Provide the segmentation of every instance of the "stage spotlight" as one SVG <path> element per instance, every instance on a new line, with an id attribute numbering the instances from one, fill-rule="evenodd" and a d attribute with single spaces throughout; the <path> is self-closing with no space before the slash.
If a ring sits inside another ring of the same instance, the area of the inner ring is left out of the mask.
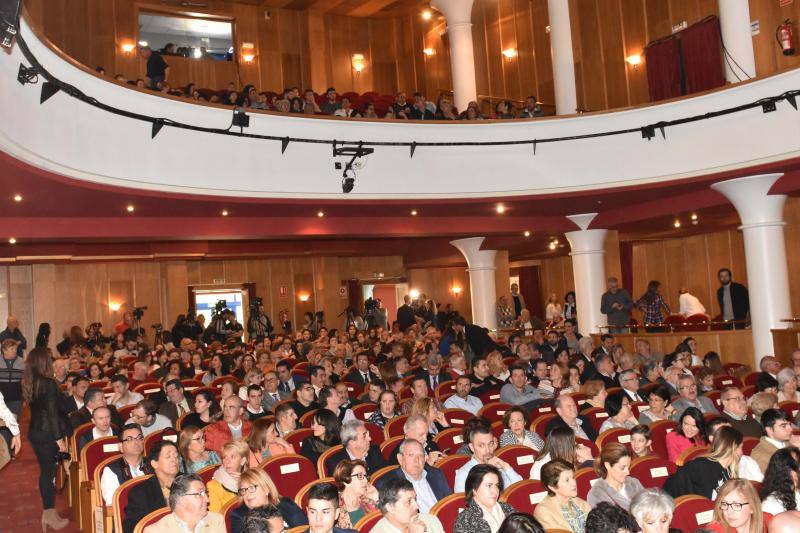
<path id="1" fill-rule="evenodd" d="M 234 111 L 232 122 L 232 127 L 240 127 L 240 131 L 245 127 L 249 127 L 250 118 L 245 112 L 244 108 L 236 107 Z"/>
<path id="2" fill-rule="evenodd" d="M 350 168 L 346 168 L 343 173 L 342 188 L 343 193 L 347 194 L 351 192 L 354 188 L 355 182 L 355 172 Z"/>

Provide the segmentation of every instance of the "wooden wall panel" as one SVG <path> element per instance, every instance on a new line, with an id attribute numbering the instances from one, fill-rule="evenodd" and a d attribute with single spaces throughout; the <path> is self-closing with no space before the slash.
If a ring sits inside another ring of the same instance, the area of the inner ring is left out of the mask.
<path id="1" fill-rule="evenodd" d="M 469 276 L 464 267 L 454 267 L 450 268 L 424 269 L 408 269 L 409 287 L 418 290 L 443 305 L 448 303 L 452 304 L 467 321 L 472 321 L 471 306 L 471 295 L 469 287 Z M 453 286 L 462 288 L 461 293 L 456 296 L 452 291 Z"/>

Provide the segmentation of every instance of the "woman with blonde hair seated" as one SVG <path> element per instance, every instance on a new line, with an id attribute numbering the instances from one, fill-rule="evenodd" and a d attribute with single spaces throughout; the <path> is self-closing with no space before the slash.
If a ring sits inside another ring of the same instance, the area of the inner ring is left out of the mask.
<path id="1" fill-rule="evenodd" d="M 607 396 L 607 391 L 602 380 L 591 379 L 584 384 L 583 391 L 585 395 L 585 399 L 580 407 L 581 411 L 592 408 L 598 407 L 604 409 Z"/>
<path id="2" fill-rule="evenodd" d="M 739 461 L 743 454 L 742 447 L 743 435 L 733 427 L 723 426 L 717 429 L 711 450 L 705 455 L 692 460 L 680 467 L 675 474 L 669 477 L 662 488 L 674 498 L 688 494 L 696 494 L 711 499 L 715 499 L 722 484 L 738 475 Z"/>
<path id="3" fill-rule="evenodd" d="M 258 466 L 267 458 L 283 454 L 291 454 L 295 453 L 293 446 L 279 436 L 276 429 L 274 420 L 271 418 L 260 418 L 253 422 L 250 433 L 247 439 L 247 443 L 249 448 L 249 466 L 254 467 Z"/>
<path id="4" fill-rule="evenodd" d="M 545 530 L 555 529 L 580 533 L 584 533 L 587 516 L 591 510 L 591 505 L 577 496 L 577 483 L 572 465 L 562 460 L 553 460 L 542 467 L 542 482 L 547 490 L 547 494 L 534 510 L 534 516 Z"/>
<path id="5" fill-rule="evenodd" d="M 760 498 L 750 481 L 739 479 L 730 479 L 720 487 L 715 500 L 713 521 L 705 526 L 708 530 L 720 533 L 725 533 L 733 531 L 740 533 L 766 533 L 767 529 L 766 524 L 769 517 L 762 510 Z"/>
<path id="6" fill-rule="evenodd" d="M 264 373 L 261 368 L 254 366 L 244 375 L 241 386 L 239 387 L 238 392 L 239 397 L 246 403 L 248 399 L 248 387 L 251 385 L 255 385 L 262 386 L 264 379 Z"/>
<path id="7" fill-rule="evenodd" d="M 246 470 L 241 474 L 238 493 L 242 500 L 242 504 L 232 510 L 230 515 L 231 527 L 231 533 L 241 533 L 248 510 L 267 505 L 273 505 L 278 507 L 287 527 L 291 528 L 308 524 L 307 517 L 292 499 L 280 495 L 275 484 L 268 474 L 259 468 L 251 468 Z"/>
<path id="8" fill-rule="evenodd" d="M 411 410 L 410 415 L 421 415 L 427 419 L 429 428 L 429 433 L 433 434 L 437 434 L 444 429 L 450 427 L 442 411 L 438 408 L 434 399 L 428 397 L 415 400 Z"/>
<path id="9" fill-rule="evenodd" d="M 212 479 L 207 485 L 209 504 L 209 511 L 219 513 L 226 503 L 235 498 L 238 493 L 241 473 L 248 467 L 250 449 L 246 442 L 240 438 L 226 443 L 222 448 L 222 464 L 215 472 Z"/>
<path id="10" fill-rule="evenodd" d="M 337 528 L 352 529 L 353 525 L 364 516 L 377 508 L 378 498 L 378 491 L 369 481 L 366 463 L 362 460 L 344 460 L 337 465 L 333 474 L 334 479 L 339 489 L 340 499 L 339 505 L 340 511 L 337 521 Z"/>
<path id="11" fill-rule="evenodd" d="M 194 473 L 210 465 L 219 465 L 221 462 L 217 453 L 212 450 L 210 451 L 205 449 L 205 443 L 204 430 L 195 426 L 187 426 L 181 431 L 178 441 L 178 448 L 181 459 L 181 472 L 189 474 Z"/>
<path id="12" fill-rule="evenodd" d="M 497 351 L 490 352 L 486 359 L 490 374 L 501 381 L 505 381 L 509 378 L 510 374 L 509 370 L 506 364 L 505 364 L 501 353 Z"/>

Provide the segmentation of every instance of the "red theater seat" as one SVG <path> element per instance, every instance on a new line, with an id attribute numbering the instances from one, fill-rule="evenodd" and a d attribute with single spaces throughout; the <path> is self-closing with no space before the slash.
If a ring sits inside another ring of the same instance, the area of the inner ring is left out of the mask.
<path id="1" fill-rule="evenodd" d="M 156 523 L 164 517 L 168 515 L 171 511 L 169 507 L 163 507 L 148 514 L 141 519 L 134 528 L 133 533 L 142 533 L 145 528 Z"/>
<path id="2" fill-rule="evenodd" d="M 430 513 L 438 518 L 443 527 L 444 531 L 451 532 L 454 528 L 454 524 L 458 514 L 466 508 L 466 503 L 464 497 L 464 493 L 455 493 L 444 498 L 438 502 L 431 508 Z"/>
<path id="3" fill-rule="evenodd" d="M 260 466 L 281 489 L 283 494 L 295 494 L 310 481 L 317 478 L 317 470 L 311 461 L 302 455 L 294 454 L 283 454 L 266 459 Z"/>
<path id="4" fill-rule="evenodd" d="M 369 533 L 374 527 L 383 517 L 382 513 L 378 510 L 375 510 L 362 517 L 357 523 L 353 525 L 354 529 L 360 533 Z"/>
<path id="5" fill-rule="evenodd" d="M 145 475 L 127 481 L 120 485 L 115 492 L 113 502 L 114 531 L 123 531 L 123 525 L 125 518 L 125 510 L 127 506 L 129 493 L 134 487 L 149 479 L 153 475 Z"/>
<path id="6" fill-rule="evenodd" d="M 500 448 L 496 453 L 497 457 L 506 462 L 524 479 L 528 478 L 531 470 L 531 466 L 536 458 L 536 452 L 531 448 L 521 445 L 513 445 Z"/>
<path id="7" fill-rule="evenodd" d="M 714 501 L 699 495 L 687 495 L 678 497 L 675 501 L 675 507 L 671 527 L 677 528 L 683 531 L 694 531 L 704 526 L 713 520 Z"/>
<path id="8" fill-rule="evenodd" d="M 453 452 L 459 448 L 463 443 L 462 428 L 449 428 L 437 434 L 433 440 L 444 453 Z"/>
<path id="9" fill-rule="evenodd" d="M 523 480 L 513 484 L 505 489 L 499 499 L 508 503 L 518 510 L 524 509 L 528 512 L 532 513 L 536 506 L 547 494 L 547 489 L 539 480 L 523 479 Z"/>
<path id="10" fill-rule="evenodd" d="M 505 414 L 512 406 L 502 402 L 494 402 L 486 405 L 478 411 L 477 416 L 485 418 L 491 422 L 495 422 L 502 421 Z"/>
<path id="11" fill-rule="evenodd" d="M 465 455 L 450 455 L 439 460 L 435 465 L 435 466 L 441 470 L 447 480 L 450 487 L 454 487 L 455 478 L 455 474 L 457 470 L 471 459 L 471 456 Z"/>
<path id="12" fill-rule="evenodd" d="M 475 416 L 467 410 L 454 408 L 452 409 L 447 409 L 443 411 L 445 418 L 452 427 L 463 427 L 468 420 Z"/>
<path id="13" fill-rule="evenodd" d="M 661 488 L 669 476 L 674 474 L 677 469 L 674 464 L 657 455 L 651 455 L 638 458 L 632 461 L 630 468 L 631 475 L 640 481 L 645 488 Z"/>
<path id="14" fill-rule="evenodd" d="M 577 484 L 578 496 L 582 499 L 586 500 L 590 489 L 598 478 L 597 474 L 592 467 L 586 467 L 578 470 L 575 474 L 575 479 Z"/>

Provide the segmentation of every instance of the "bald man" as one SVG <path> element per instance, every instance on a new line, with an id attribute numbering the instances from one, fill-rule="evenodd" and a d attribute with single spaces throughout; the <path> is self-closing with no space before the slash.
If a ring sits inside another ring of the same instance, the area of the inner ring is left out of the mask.
<path id="1" fill-rule="evenodd" d="M 0 344 L 7 339 L 14 339 L 17 343 L 17 353 L 19 357 L 23 356 L 24 351 L 27 347 L 27 342 L 19 328 L 19 323 L 17 318 L 10 314 L 7 319 L 7 328 L 0 333 Z"/>

